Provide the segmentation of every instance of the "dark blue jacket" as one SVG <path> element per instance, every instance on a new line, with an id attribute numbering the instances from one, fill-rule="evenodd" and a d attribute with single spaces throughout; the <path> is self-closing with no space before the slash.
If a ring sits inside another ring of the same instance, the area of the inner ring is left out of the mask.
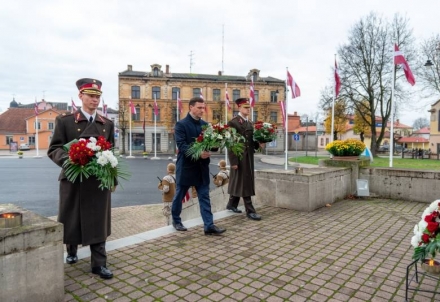
<path id="1" fill-rule="evenodd" d="M 186 156 L 186 152 L 190 146 L 200 134 L 202 130 L 202 126 L 208 124 L 204 120 L 194 120 L 189 113 L 185 118 L 176 123 L 175 128 L 175 136 L 177 147 L 179 151 L 176 163 L 176 181 L 177 185 L 194 186 L 209 185 L 210 181 L 209 168 L 210 158 L 193 160 L 191 157 Z"/>

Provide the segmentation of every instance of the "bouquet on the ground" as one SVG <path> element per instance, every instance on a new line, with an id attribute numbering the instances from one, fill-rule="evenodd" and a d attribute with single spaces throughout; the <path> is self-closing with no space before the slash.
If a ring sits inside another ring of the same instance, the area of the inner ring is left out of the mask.
<path id="1" fill-rule="evenodd" d="M 191 145 L 189 149 L 186 151 L 186 155 L 191 157 L 195 160 L 199 159 L 203 151 L 216 151 L 219 149 L 226 147 L 230 151 L 240 158 L 241 158 L 244 151 L 244 144 L 245 138 L 237 132 L 235 128 L 220 123 L 213 125 L 209 124 L 202 126 L 202 131 L 200 134 Z"/>
<path id="2" fill-rule="evenodd" d="M 63 165 L 67 179 L 73 183 L 78 177 L 82 183 L 83 178 L 87 179 L 91 176 L 95 176 L 100 182 L 99 188 L 104 189 L 113 189 L 115 186 L 115 181 L 117 178 L 128 179 L 130 175 L 127 170 L 118 160 L 113 153 L 112 144 L 106 140 L 103 136 L 99 136 L 98 139 L 91 137 L 87 139 L 82 138 L 78 140 L 74 140 L 63 147 L 68 152 L 69 156 L 66 160 Z"/>
<path id="3" fill-rule="evenodd" d="M 424 261 L 428 255 L 432 260 L 440 250 L 440 229 L 439 225 L 440 221 L 440 200 L 436 200 L 429 205 L 425 210 L 422 215 L 422 219 L 419 223 L 415 225 L 414 230 L 414 235 L 411 240 L 411 243 L 414 248 L 413 260 Z"/>
<path id="4" fill-rule="evenodd" d="M 325 149 L 331 154 L 335 156 L 358 156 L 364 151 L 366 147 L 364 143 L 362 141 L 355 139 L 348 139 L 344 140 L 336 140 L 326 145 Z"/>
<path id="5" fill-rule="evenodd" d="M 257 121 L 254 125 L 254 130 L 253 139 L 258 142 L 263 143 L 271 142 L 275 140 L 277 135 L 276 130 L 277 128 L 275 124 L 270 123 L 261 121 Z"/>

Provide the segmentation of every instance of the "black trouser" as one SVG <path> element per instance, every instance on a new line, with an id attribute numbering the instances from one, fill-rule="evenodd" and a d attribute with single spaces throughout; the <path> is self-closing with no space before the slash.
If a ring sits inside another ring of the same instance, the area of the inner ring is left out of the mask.
<path id="1" fill-rule="evenodd" d="M 251 197 L 249 196 L 243 198 L 245 209 L 247 214 L 254 213 L 256 213 L 256 211 L 253 206 Z M 231 195 L 229 199 L 229 201 L 227 207 L 232 207 L 237 208 L 239 203 L 240 197 Z"/>
<path id="2" fill-rule="evenodd" d="M 92 269 L 93 267 L 106 266 L 106 260 L 107 258 L 105 245 L 106 243 L 104 240 L 104 242 L 93 244 L 90 245 L 91 257 L 91 265 Z M 66 244 L 66 248 L 68 255 L 72 255 L 73 256 L 77 254 L 78 246 L 79 245 L 76 245 Z"/>

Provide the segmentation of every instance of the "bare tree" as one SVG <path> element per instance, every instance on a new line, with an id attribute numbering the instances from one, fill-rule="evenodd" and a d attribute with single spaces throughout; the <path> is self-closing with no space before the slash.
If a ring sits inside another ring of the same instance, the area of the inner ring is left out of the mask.
<path id="1" fill-rule="evenodd" d="M 347 44 L 343 45 L 338 49 L 339 65 L 342 87 L 339 97 L 347 100 L 347 109 L 353 112 L 358 112 L 363 120 L 371 128 L 371 144 L 370 148 L 374 155 L 384 136 L 386 127 L 391 114 L 391 90 L 392 76 L 395 76 L 395 97 L 393 101 L 401 102 L 405 100 L 407 94 L 402 93 L 403 88 L 399 81 L 405 74 L 393 64 L 393 40 L 398 45 L 400 49 L 405 51 L 405 58 L 410 62 L 414 55 L 412 32 L 409 28 L 408 20 L 396 15 L 391 23 L 374 13 L 370 14 L 356 23 L 350 31 Z M 379 115 L 382 121 L 380 127 L 376 123 L 376 115 Z M 377 133 L 377 125 L 380 130 Z"/>
<path id="2" fill-rule="evenodd" d="M 413 124 L 413 130 L 418 130 L 425 127 L 429 127 L 430 125 L 429 119 L 421 117 L 415 120 Z"/>
<path id="3" fill-rule="evenodd" d="M 425 97 L 431 96 L 433 92 L 436 93 L 440 93 L 440 35 L 438 34 L 429 38 L 421 43 L 419 53 L 419 58 L 417 71 L 418 79 L 420 83 Z"/>

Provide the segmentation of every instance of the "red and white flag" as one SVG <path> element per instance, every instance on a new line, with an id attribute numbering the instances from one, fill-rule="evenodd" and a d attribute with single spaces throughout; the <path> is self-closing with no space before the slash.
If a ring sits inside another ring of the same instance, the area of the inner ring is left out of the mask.
<path id="1" fill-rule="evenodd" d="M 253 76 L 251 77 L 250 94 L 250 107 L 253 108 L 255 104 L 254 93 L 254 87 Z"/>
<path id="2" fill-rule="evenodd" d="M 158 114 L 158 107 L 156 99 L 156 96 L 154 96 L 154 115 L 157 116 Z"/>
<path id="3" fill-rule="evenodd" d="M 129 104 L 130 108 L 131 115 L 132 114 L 136 114 L 137 112 L 136 113 L 136 109 L 134 105 L 134 104 L 130 98 Z"/>
<path id="4" fill-rule="evenodd" d="M 409 65 L 403 55 L 403 54 L 399 49 L 396 43 L 395 45 L 394 50 L 394 64 L 397 65 L 401 65 L 403 69 L 407 80 L 412 86 L 415 85 L 415 79 L 413 74 L 409 66 Z"/>
<path id="5" fill-rule="evenodd" d="M 183 108 L 182 107 L 182 102 L 178 94 L 177 99 L 177 106 L 180 114 L 181 113 L 182 113 Z"/>
<path id="6" fill-rule="evenodd" d="M 38 106 L 36 98 L 35 100 L 35 104 L 34 109 L 36 117 L 38 114 Z"/>
<path id="7" fill-rule="evenodd" d="M 289 72 L 288 70 L 287 72 L 287 85 L 291 87 L 292 94 L 292 98 L 295 98 L 300 96 L 300 89 Z"/>
<path id="8" fill-rule="evenodd" d="M 72 98 L 71 100 L 71 107 L 72 113 L 78 110 Z"/>
<path id="9" fill-rule="evenodd" d="M 230 100 L 229 98 L 228 91 L 226 88 L 225 95 L 225 101 L 229 111 L 230 110 L 231 110 Z"/>
<path id="10" fill-rule="evenodd" d="M 335 61 L 335 69 L 334 73 L 335 81 L 335 97 L 337 98 L 340 92 L 341 86 L 341 80 L 339 74 L 339 72 L 336 60 Z"/>
<path id="11" fill-rule="evenodd" d="M 107 104 L 104 103 L 104 98 L 102 101 L 103 105 L 102 112 L 105 117 L 108 117 L 107 108 Z"/>
<path id="12" fill-rule="evenodd" d="M 182 198 L 182 203 L 184 203 L 188 201 L 188 199 L 189 201 L 191 197 L 189 191 L 190 189 L 191 191 L 191 186 L 190 188 L 186 193 L 183 199 Z"/>
<path id="13" fill-rule="evenodd" d="M 204 98 L 202 92 L 202 87 L 200 90 L 200 98 L 204 100 Z"/>
<path id="14" fill-rule="evenodd" d="M 280 105 L 280 109 L 282 114 L 283 128 L 285 128 L 286 114 L 285 105 L 284 101 L 280 101 L 279 103 Z"/>

